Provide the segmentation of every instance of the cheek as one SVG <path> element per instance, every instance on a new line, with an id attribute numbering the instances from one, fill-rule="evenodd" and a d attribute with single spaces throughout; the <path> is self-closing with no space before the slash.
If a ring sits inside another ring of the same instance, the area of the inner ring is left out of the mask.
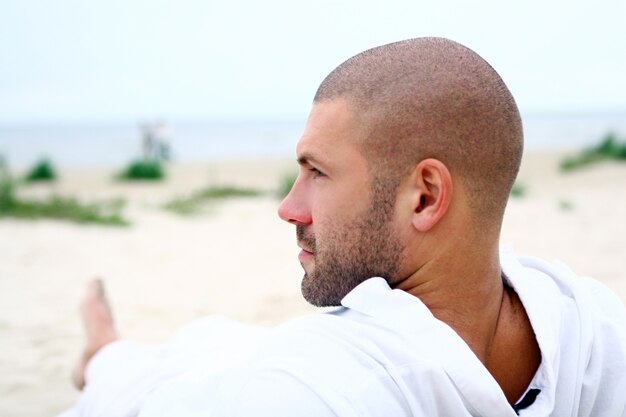
<path id="1" fill-rule="evenodd" d="M 316 229 L 320 228 L 332 231 L 333 228 L 339 228 L 343 225 L 352 223 L 361 215 L 362 211 L 359 207 L 360 201 L 355 201 L 342 200 L 335 198 L 324 199 L 320 199 L 318 203 L 312 206 L 311 216 L 313 224 L 316 225 Z"/>
<path id="2" fill-rule="evenodd" d="M 313 192 L 311 196 L 311 212 L 313 223 L 318 223 L 319 224 L 326 223 L 330 220 L 340 215 L 341 207 L 341 202 L 339 198 L 328 190 L 322 189 L 318 189 Z"/>
<path id="3" fill-rule="evenodd" d="M 335 224 L 340 224 L 347 223 L 366 212 L 371 203 L 369 199 L 369 191 L 365 183 L 361 180 L 353 181 L 329 179 L 330 180 L 318 183 L 315 187 L 311 187 L 310 201 L 311 212 L 313 223 L 317 222 L 330 223 L 331 228 Z"/>

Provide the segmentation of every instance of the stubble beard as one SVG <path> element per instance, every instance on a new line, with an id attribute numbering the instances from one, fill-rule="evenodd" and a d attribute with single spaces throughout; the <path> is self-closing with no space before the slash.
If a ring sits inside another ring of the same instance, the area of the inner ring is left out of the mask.
<path id="1" fill-rule="evenodd" d="M 301 286 L 303 297 L 310 303 L 316 306 L 339 306 L 343 298 L 353 289 L 364 281 L 372 277 L 381 277 L 389 280 L 394 278 L 399 269 L 401 245 L 394 233 L 391 221 L 393 209 L 393 200 L 375 198 L 371 205 L 362 216 L 356 216 L 357 222 L 340 225 L 325 225 L 326 234 L 320 241 L 304 226 L 296 226 L 297 239 L 314 253 L 314 266 L 310 271 L 305 270 Z"/>

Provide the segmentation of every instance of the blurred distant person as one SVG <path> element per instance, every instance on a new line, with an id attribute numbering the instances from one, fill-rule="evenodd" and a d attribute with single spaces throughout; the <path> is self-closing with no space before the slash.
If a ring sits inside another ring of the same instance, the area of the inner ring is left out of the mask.
<path id="1" fill-rule="evenodd" d="M 167 124 L 163 121 L 156 121 L 158 122 L 148 124 L 141 126 L 142 134 L 142 154 L 144 161 L 166 161 L 170 160 L 171 154 L 171 150 L 168 137 L 168 129 Z"/>
<path id="2" fill-rule="evenodd" d="M 302 317 L 268 331 L 213 317 L 192 323 L 162 346 L 145 346 L 118 340 L 100 283 L 91 282 L 82 310 L 87 332 L 87 345 L 74 377 L 84 391 L 79 403 L 65 415 L 151 416 L 428 416 L 595 416 L 626 417 L 626 310 L 614 294 L 594 280 L 577 277 L 564 266 L 530 258 L 518 258 L 498 245 L 504 210 L 520 164 L 523 145 L 522 125 L 514 98 L 493 68 L 474 52 L 453 41 L 437 38 L 418 38 L 378 47 L 356 55 L 337 67 L 321 84 L 296 152 L 301 171 L 291 191 L 279 207 L 279 217 L 295 226 L 303 270 L 302 293 L 312 305 L 340 307 L 330 312 Z"/>

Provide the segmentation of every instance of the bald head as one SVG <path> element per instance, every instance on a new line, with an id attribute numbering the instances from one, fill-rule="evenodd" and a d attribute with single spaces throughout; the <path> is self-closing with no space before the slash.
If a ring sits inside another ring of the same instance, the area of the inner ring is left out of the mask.
<path id="1" fill-rule="evenodd" d="M 368 50 L 349 59 L 329 74 L 319 87 L 314 99 L 315 103 L 339 98 L 346 99 L 356 110 L 364 129 L 358 144 L 368 161 L 376 188 L 394 193 L 402 178 L 422 160 L 428 158 L 438 159 L 448 167 L 455 182 L 463 187 L 469 197 L 468 202 L 478 226 L 499 228 L 510 190 L 519 169 L 523 145 L 523 137 L 520 116 L 513 98 L 503 81 L 491 66 L 473 51 L 450 40 L 438 38 L 418 38 L 386 45 Z"/>

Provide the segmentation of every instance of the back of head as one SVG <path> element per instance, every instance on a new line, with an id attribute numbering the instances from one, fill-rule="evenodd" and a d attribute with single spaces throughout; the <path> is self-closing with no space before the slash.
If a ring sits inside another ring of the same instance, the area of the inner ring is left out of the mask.
<path id="1" fill-rule="evenodd" d="M 523 145 L 523 137 L 520 116 L 513 97 L 495 70 L 475 52 L 455 42 L 440 38 L 417 38 L 377 47 L 358 54 L 337 67 L 321 84 L 314 99 L 315 103 L 338 98 L 347 99 L 355 108 L 365 130 L 358 144 L 367 159 L 377 189 L 384 189 L 394 194 L 401 179 L 423 159 L 434 158 L 444 163 L 450 171 L 454 181 L 463 186 L 477 227 L 499 228 L 511 187 L 519 169 Z"/>

